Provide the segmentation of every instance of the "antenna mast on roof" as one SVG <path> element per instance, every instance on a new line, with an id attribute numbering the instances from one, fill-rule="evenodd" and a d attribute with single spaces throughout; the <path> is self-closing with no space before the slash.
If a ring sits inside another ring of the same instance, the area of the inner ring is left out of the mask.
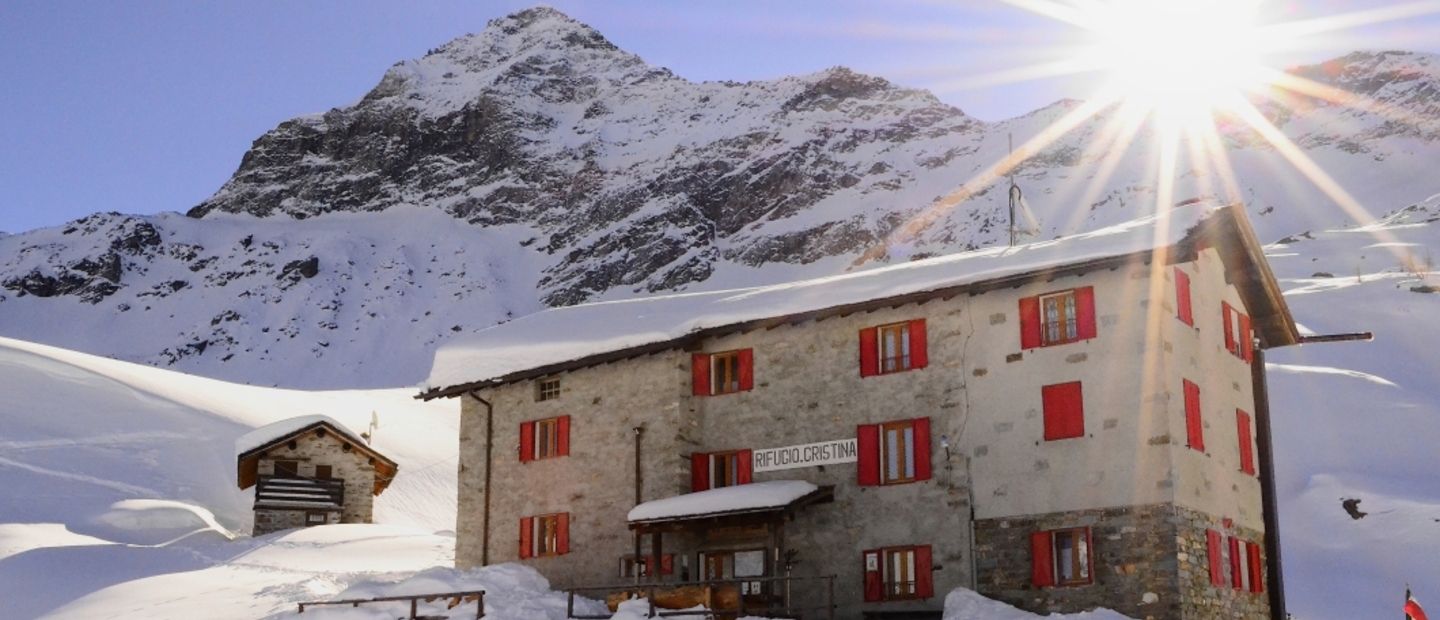
<path id="1" fill-rule="evenodd" d="M 1023 194 L 1015 181 L 1014 172 L 1018 165 L 1010 167 L 1009 174 L 1009 246 L 1014 247 L 1017 243 L 1018 234 L 1039 235 L 1039 228 L 1024 199 Z M 1017 226 L 1017 208 L 1020 209 L 1028 224 L 1028 229 L 1020 230 Z M 1009 153 L 1013 156 L 1013 134 L 1006 134 L 1009 145 Z"/>

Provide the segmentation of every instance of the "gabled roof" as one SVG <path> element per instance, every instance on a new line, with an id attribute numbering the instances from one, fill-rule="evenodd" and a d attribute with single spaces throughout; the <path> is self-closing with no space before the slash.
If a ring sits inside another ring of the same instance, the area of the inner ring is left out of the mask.
<path id="1" fill-rule="evenodd" d="M 242 490 L 254 485 L 258 478 L 258 466 L 260 458 L 269 450 L 308 435 L 326 436 L 350 446 L 350 450 L 372 460 L 375 470 L 375 479 L 372 493 L 378 495 L 388 486 L 398 472 L 398 464 L 372 448 L 361 438 L 342 424 L 330 417 L 321 415 L 307 415 L 283 420 L 258 428 L 238 438 L 235 443 L 237 454 L 237 484 Z"/>
<path id="2" fill-rule="evenodd" d="M 445 345 L 437 351 L 429 378 L 417 398 L 455 397 L 470 390 L 490 387 L 700 343 L 703 339 L 734 332 L 817 319 L 967 293 L 974 293 L 1161 256 L 1165 260 L 1191 261 L 1200 247 L 1217 247 L 1224 262 L 1228 280 L 1237 286 L 1265 347 L 1297 344 L 1300 336 L 1241 205 L 1221 206 L 1192 201 L 1163 213 L 1095 231 L 1014 247 L 995 247 L 834 276 L 762 287 L 661 296 L 550 309 L 499 325 Z"/>

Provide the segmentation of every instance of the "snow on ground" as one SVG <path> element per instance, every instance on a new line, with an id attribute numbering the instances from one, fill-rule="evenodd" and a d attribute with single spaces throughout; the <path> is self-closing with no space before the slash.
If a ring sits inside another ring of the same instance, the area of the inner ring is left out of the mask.
<path id="1" fill-rule="evenodd" d="M 1374 331 L 1375 341 L 1303 345 L 1268 352 L 1286 590 L 1291 613 L 1305 620 L 1333 620 L 1397 613 L 1406 581 L 1423 601 L 1440 597 L 1440 490 L 1435 447 L 1440 444 L 1440 384 L 1434 377 L 1440 365 L 1440 294 L 1411 291 L 1414 286 L 1440 285 L 1440 272 L 1422 279 L 1401 266 L 1440 250 L 1440 196 L 1415 208 L 1387 216 L 1365 228 L 1313 232 L 1270 247 L 1271 262 L 1295 317 L 1316 334 Z M 1344 499 L 1359 499 L 1360 519 L 1353 519 L 1341 505 Z"/>

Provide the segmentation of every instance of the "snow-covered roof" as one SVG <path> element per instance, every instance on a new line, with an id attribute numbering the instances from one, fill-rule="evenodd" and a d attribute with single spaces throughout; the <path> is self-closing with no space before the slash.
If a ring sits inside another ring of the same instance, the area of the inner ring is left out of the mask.
<path id="1" fill-rule="evenodd" d="M 345 435 L 354 442 L 361 445 L 367 445 L 364 439 L 344 425 L 329 416 L 321 415 L 304 415 L 275 422 L 255 429 L 237 438 L 235 442 L 235 450 L 238 457 L 259 448 L 264 447 L 314 425 L 322 423 Z"/>
<path id="2" fill-rule="evenodd" d="M 554 308 L 498 325 L 442 346 L 436 353 L 429 377 L 422 388 L 426 398 L 455 395 L 468 388 L 524 378 L 516 375 L 591 357 L 673 341 L 705 331 L 755 321 L 788 316 L 1042 272 L 1064 266 L 1126 256 L 1176 244 L 1218 209 L 1213 204 L 1191 203 L 1160 214 L 1089 232 L 1015 247 L 996 247 L 804 281 L 759 287 L 672 295 Z"/>
<path id="3" fill-rule="evenodd" d="M 781 509 L 820 489 L 813 483 L 797 480 L 783 480 L 762 482 L 701 491 L 643 503 L 632 508 L 627 517 L 630 523 L 638 523 L 706 516 L 736 514 Z"/>

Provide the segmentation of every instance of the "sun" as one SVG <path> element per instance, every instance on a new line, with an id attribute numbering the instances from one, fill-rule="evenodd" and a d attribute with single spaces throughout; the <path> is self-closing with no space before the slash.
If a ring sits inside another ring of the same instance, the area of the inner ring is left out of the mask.
<path id="1" fill-rule="evenodd" d="M 1120 0 L 1108 3 L 1086 5 L 1080 15 L 1093 40 L 1087 62 L 1109 76 L 1104 90 L 1139 107 L 1162 112 L 1199 112 L 1229 105 L 1234 96 L 1263 82 L 1261 55 L 1265 50 L 1261 30 L 1256 26 L 1257 0 Z"/>

